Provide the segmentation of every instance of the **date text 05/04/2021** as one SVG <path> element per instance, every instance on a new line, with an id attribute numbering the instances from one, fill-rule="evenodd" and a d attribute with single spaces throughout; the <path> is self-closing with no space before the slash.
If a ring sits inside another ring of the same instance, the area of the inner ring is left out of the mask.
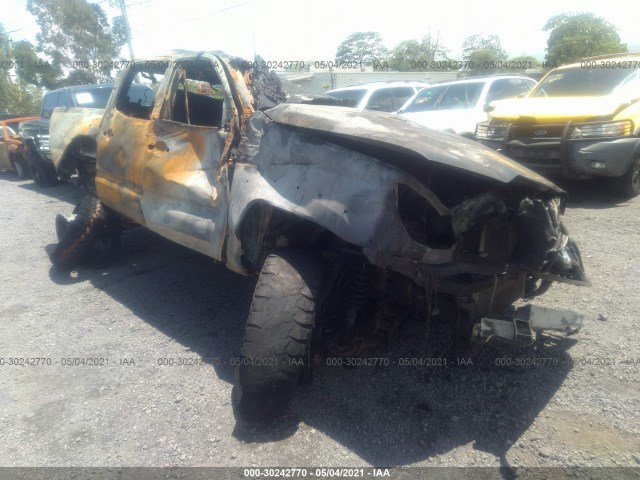
<path id="1" fill-rule="evenodd" d="M 391 473 L 389 468 L 357 468 L 341 467 L 297 468 L 293 467 L 281 468 L 273 468 L 245 468 L 242 473 L 245 478 L 253 480 L 283 478 L 350 478 L 368 478 L 372 477 L 379 478 L 391 478 Z"/>

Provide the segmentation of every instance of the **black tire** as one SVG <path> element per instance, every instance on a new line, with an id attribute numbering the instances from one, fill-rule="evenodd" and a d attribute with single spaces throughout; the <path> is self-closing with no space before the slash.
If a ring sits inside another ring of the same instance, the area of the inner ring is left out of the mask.
<path id="1" fill-rule="evenodd" d="M 110 225 L 106 209 L 98 198 L 88 195 L 82 198 L 74 211 L 75 215 L 69 220 L 59 214 L 56 218 L 56 231 L 59 242 L 51 253 L 50 258 L 53 264 L 61 270 L 67 271 L 87 260 L 89 256 L 102 255 L 107 255 L 116 245 L 114 230 Z"/>
<path id="2" fill-rule="evenodd" d="M 31 166 L 31 171 L 34 182 L 38 187 L 44 188 L 57 185 L 59 182 L 55 168 L 51 165 L 47 164 L 37 153 L 31 152 L 28 153 L 29 159 L 29 163 Z"/>
<path id="3" fill-rule="evenodd" d="M 320 259 L 309 252 L 290 250 L 270 255 L 264 263 L 255 290 L 246 326 L 240 362 L 236 369 L 236 382 L 233 394 L 233 402 L 236 414 L 244 421 L 259 422 L 273 419 L 284 412 L 291 397 L 304 372 L 308 368 L 310 341 L 316 319 L 316 299 L 321 289 L 324 276 L 324 265 Z"/>
<path id="4" fill-rule="evenodd" d="M 640 194 L 640 155 L 634 158 L 633 162 L 629 168 L 621 177 L 612 178 L 612 187 L 615 194 L 623 196 L 625 198 L 632 198 Z"/>
<path id="5" fill-rule="evenodd" d="M 17 156 L 12 156 L 11 161 L 13 167 L 16 172 L 16 174 L 20 179 L 24 179 L 29 177 L 29 173 L 24 160 L 16 155 Z"/>
<path id="6" fill-rule="evenodd" d="M 28 177 L 29 177 L 28 171 L 24 165 L 21 160 L 17 160 L 14 165 L 17 175 L 20 179 L 24 179 Z"/>

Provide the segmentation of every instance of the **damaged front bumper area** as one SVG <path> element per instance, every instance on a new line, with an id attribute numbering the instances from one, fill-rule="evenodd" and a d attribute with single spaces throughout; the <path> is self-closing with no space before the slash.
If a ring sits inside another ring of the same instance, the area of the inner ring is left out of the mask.
<path id="1" fill-rule="evenodd" d="M 496 318 L 482 317 L 474 332 L 475 339 L 485 343 L 495 338 L 523 345 L 529 345 L 534 343 L 537 333 L 549 330 L 571 335 L 581 329 L 583 322 L 583 316 L 572 311 L 552 309 L 533 305 L 528 305 L 515 310 L 509 317 Z"/>
<path id="2" fill-rule="evenodd" d="M 444 264 L 418 263 L 413 277 L 414 281 L 423 283 L 425 290 L 448 295 L 455 298 L 471 332 L 470 340 L 476 343 L 484 343 L 497 339 L 524 345 L 532 344 L 540 331 L 549 330 L 571 335 L 582 327 L 582 316 L 574 312 L 550 309 L 529 304 L 516 310 L 512 304 L 521 299 L 529 300 L 546 292 L 554 281 L 580 286 L 591 285 L 585 273 L 579 249 L 560 220 L 562 198 L 513 197 L 513 192 L 484 193 L 449 207 L 448 221 L 438 221 L 436 217 L 416 219 L 417 212 L 425 211 L 426 196 L 422 205 L 413 198 L 410 207 L 399 202 L 399 211 L 409 234 L 422 243 L 436 242 L 444 245 L 449 237 L 452 259 Z M 429 224 L 430 233 L 424 230 Z"/>
<path id="3" fill-rule="evenodd" d="M 619 177 L 628 170 L 638 149 L 638 138 L 632 135 L 632 125 L 630 121 L 614 122 L 594 122 L 579 124 L 570 123 L 533 125 L 502 122 L 494 120 L 482 122 L 477 125 L 476 136 L 479 142 L 538 172 L 548 175 L 558 175 L 571 179 L 583 179 L 597 177 Z M 582 135 L 583 130 L 588 130 L 589 135 Z"/>
<path id="4" fill-rule="evenodd" d="M 562 201 L 561 197 L 545 198 L 528 197 L 520 198 L 507 194 L 484 193 L 450 207 L 451 238 L 455 240 L 451 247 L 453 251 L 451 263 L 436 265 L 420 262 L 418 271 L 425 288 L 455 297 L 472 327 L 472 339 L 483 343 L 496 338 L 527 345 L 534 341 L 536 332 L 550 330 L 571 334 L 582 327 L 582 316 L 573 312 L 559 311 L 530 305 L 514 310 L 513 303 L 521 299 L 529 300 L 546 292 L 554 281 L 579 286 L 591 285 L 585 273 L 579 249 L 560 220 Z M 408 231 L 415 235 L 416 223 L 405 222 Z M 414 216 L 419 208 L 410 210 Z M 426 234 L 421 240 L 429 242 Z M 431 219 L 430 225 L 439 225 Z"/>
<path id="5" fill-rule="evenodd" d="M 398 270 L 417 281 L 433 279 L 442 290 L 455 295 L 466 295 L 484 289 L 490 280 L 498 276 L 523 275 L 540 280 L 542 284 L 535 287 L 530 280 L 524 289 L 523 297 L 530 298 L 542 293 L 550 282 L 555 281 L 577 285 L 589 285 L 578 246 L 570 237 L 560 218 L 562 200 L 559 196 L 545 199 L 532 196 L 514 197 L 513 192 L 483 193 L 449 207 L 444 206 L 431 191 L 422 188 L 422 195 L 412 188 L 402 185 L 396 188 L 398 213 L 406 232 L 423 250 L 405 250 L 394 255 L 365 248 L 365 253 L 373 263 Z M 447 258 L 444 262 L 433 261 Z"/>
<path id="6" fill-rule="evenodd" d="M 370 291 L 369 298 L 378 304 L 375 311 L 385 311 L 385 303 L 410 307 L 416 317 L 431 316 L 434 299 L 445 295 L 458 308 L 458 326 L 469 340 L 482 318 L 508 319 L 512 316 L 514 302 L 543 294 L 555 282 L 588 285 L 578 247 L 561 222 L 565 193 L 549 181 L 505 157 L 474 142 L 455 136 L 422 128 L 388 115 L 360 113 L 357 117 L 347 109 L 284 107 L 256 113 L 248 123 L 233 174 L 226 254 L 227 265 L 237 272 L 250 273 L 260 267 L 265 250 L 285 246 L 318 250 L 336 266 L 341 255 L 352 256 L 352 264 L 365 265 L 360 273 L 368 278 L 357 290 Z M 343 279 L 351 288 L 359 277 L 337 272 L 334 278 Z"/>

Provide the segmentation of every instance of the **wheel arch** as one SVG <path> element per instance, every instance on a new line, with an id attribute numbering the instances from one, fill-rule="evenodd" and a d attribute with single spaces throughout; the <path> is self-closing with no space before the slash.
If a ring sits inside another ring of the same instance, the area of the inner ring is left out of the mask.
<path id="1" fill-rule="evenodd" d="M 253 273 L 259 270 L 272 249 L 284 247 L 307 248 L 327 246 L 332 242 L 343 242 L 330 230 L 295 212 L 283 209 L 264 200 L 255 200 L 247 205 L 235 226 L 234 233 L 228 237 L 235 239 L 235 248 L 227 249 L 228 261 L 233 270 L 242 271 L 232 267 L 239 263 L 244 273 Z"/>
<path id="2" fill-rule="evenodd" d="M 60 158 L 55 164 L 57 172 L 62 176 L 67 177 L 71 175 L 78 167 L 82 161 L 95 163 L 96 159 L 97 143 L 95 137 L 88 135 L 78 135 L 71 140 L 65 148 Z"/>

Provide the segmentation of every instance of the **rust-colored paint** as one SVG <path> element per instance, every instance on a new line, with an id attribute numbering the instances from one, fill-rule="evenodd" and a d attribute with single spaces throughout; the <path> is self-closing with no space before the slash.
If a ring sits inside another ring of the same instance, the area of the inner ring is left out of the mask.
<path id="1" fill-rule="evenodd" d="M 104 109 L 77 107 L 65 107 L 63 108 L 56 108 L 51 118 L 50 129 L 50 144 L 52 160 L 59 172 L 63 164 L 71 157 L 71 145 L 80 138 L 95 141 L 98 134 L 100 123 L 104 114 Z"/>
<path id="2" fill-rule="evenodd" d="M 245 84 L 249 87 L 251 87 L 253 82 L 253 76 L 251 72 L 252 71 L 247 70 L 244 72 L 244 76 Z"/>
<path id="3" fill-rule="evenodd" d="M 226 226 L 227 194 L 226 178 L 220 173 L 221 163 L 231 152 L 237 123 L 235 106 L 231 101 L 227 108 L 231 118 L 228 131 L 212 126 L 191 125 L 171 120 L 171 104 L 174 97 L 176 69 L 166 75 L 157 94 L 150 119 L 135 118 L 124 114 L 111 105 L 103 122 L 99 137 L 96 185 L 98 194 L 105 203 L 139 223 L 181 244 L 215 258 L 221 258 Z"/>
<path id="4" fill-rule="evenodd" d="M 116 207 L 135 222 L 144 223 L 144 219 L 140 207 L 140 199 L 142 192 L 143 167 L 150 146 L 155 146 L 155 141 L 152 134 L 149 130 L 149 121 L 126 116 L 114 109 L 109 113 L 110 121 L 108 128 L 103 128 L 98 137 L 98 149 L 102 154 L 97 165 L 96 187 L 98 195 L 108 206 Z"/>
<path id="5" fill-rule="evenodd" d="M 2 130 L 2 138 L 0 141 L 0 169 L 13 171 L 15 170 L 11 160 L 11 155 L 20 155 L 19 150 L 22 145 L 22 138 L 18 135 L 10 137 L 8 128 L 10 124 L 13 124 L 25 121 L 30 121 L 37 120 L 40 118 L 32 115 L 27 117 L 19 117 L 2 120 L 0 123 L 0 127 Z"/>
<path id="6" fill-rule="evenodd" d="M 230 76 L 231 74 L 235 86 L 238 99 L 240 101 L 242 110 L 242 117 L 245 121 L 255 110 L 252 104 L 253 100 L 249 90 L 250 84 L 246 84 L 244 82 L 246 75 L 251 75 L 248 70 L 244 75 L 235 69 L 229 68 Z M 241 85 L 246 87 L 243 89 L 240 88 Z"/>

